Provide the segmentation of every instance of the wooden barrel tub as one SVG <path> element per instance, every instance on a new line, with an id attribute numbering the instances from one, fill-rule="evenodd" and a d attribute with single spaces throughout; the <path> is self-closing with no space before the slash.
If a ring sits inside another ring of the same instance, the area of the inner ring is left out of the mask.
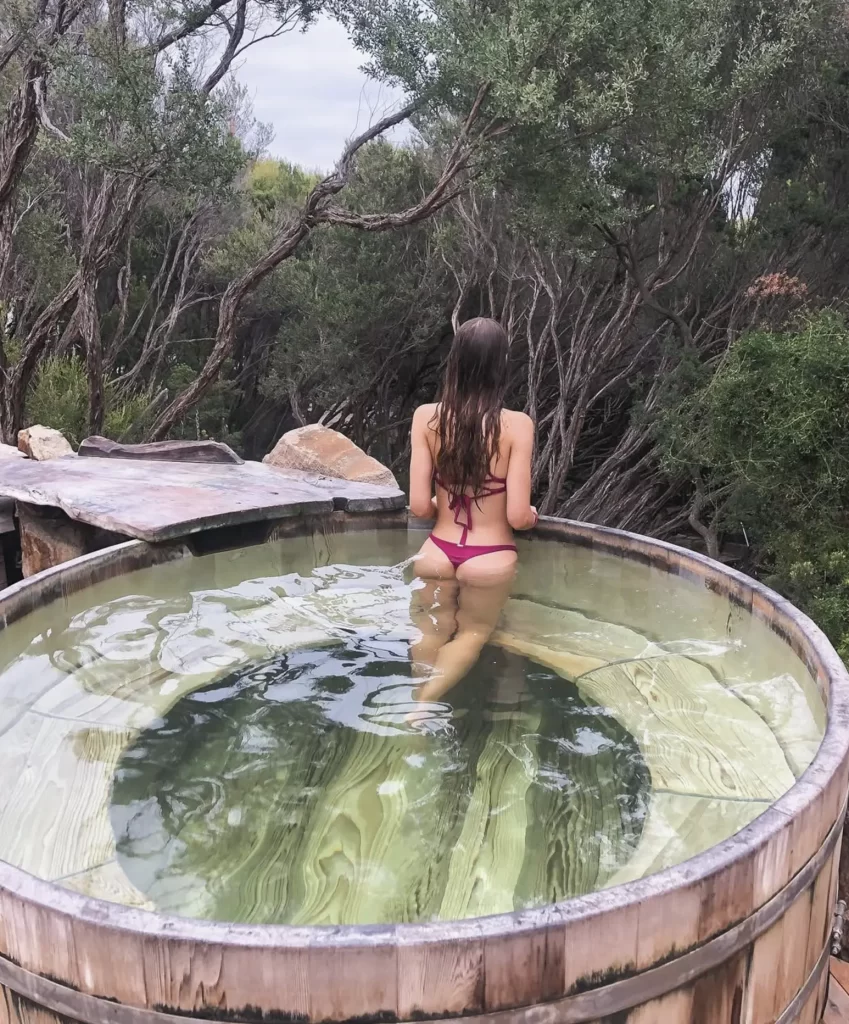
<path id="1" fill-rule="evenodd" d="M 175 918 L 94 899 L 0 862 L 0 1023 L 51 1024 L 57 1020 L 99 1024 L 184 1024 L 187 1019 L 236 1022 L 396 1022 L 470 1019 L 489 1024 L 788 1024 L 820 1021 L 826 998 L 829 952 L 849 766 L 849 681 L 845 668 L 819 629 L 785 600 L 751 580 L 692 552 L 635 535 L 552 519 L 539 526 L 538 537 L 638 561 L 713 591 L 735 613 L 759 618 L 806 664 L 827 706 L 827 729 L 813 761 L 791 788 L 741 831 L 689 860 L 648 877 L 540 909 L 479 919 L 393 926 L 310 928 L 240 925 Z M 155 547 L 132 541 L 76 560 L 11 587 L 0 598 L 0 623 L 4 626 L 99 581 L 168 561 L 193 558 L 184 544 Z M 407 527 L 398 517 L 335 517 L 281 528 L 285 532 Z"/>

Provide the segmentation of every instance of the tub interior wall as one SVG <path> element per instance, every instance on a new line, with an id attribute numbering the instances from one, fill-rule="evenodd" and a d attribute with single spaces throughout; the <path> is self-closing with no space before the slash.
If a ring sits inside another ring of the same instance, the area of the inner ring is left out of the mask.
<path id="1" fill-rule="evenodd" d="M 709 662 L 727 683 L 754 678 L 766 680 L 789 676 L 803 693 L 809 710 L 823 730 L 827 711 L 816 679 L 797 653 L 760 617 L 708 587 L 702 577 L 679 576 L 637 560 L 604 554 L 590 547 L 563 545 L 554 540 L 531 540 L 527 543 L 527 557 L 521 561 L 514 593 L 529 592 L 539 601 L 562 602 L 565 585 L 569 607 L 593 616 L 602 602 L 606 620 L 627 626 L 635 631 L 698 658 L 697 645 L 692 641 L 726 642 L 722 657 Z"/>

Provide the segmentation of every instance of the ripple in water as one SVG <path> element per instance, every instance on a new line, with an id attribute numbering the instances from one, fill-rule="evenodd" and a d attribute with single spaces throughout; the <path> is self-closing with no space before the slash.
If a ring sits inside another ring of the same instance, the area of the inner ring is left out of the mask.
<path id="1" fill-rule="evenodd" d="M 431 705 L 423 729 L 407 725 L 413 685 L 408 645 L 354 640 L 303 649 L 243 668 L 184 698 L 126 749 L 115 775 L 111 813 L 122 869 L 162 912 L 236 922 L 335 925 L 456 919 L 528 908 L 598 889 L 629 859 L 641 835 L 649 789 L 649 776 L 636 743 L 606 709 L 586 705 L 575 686 L 541 665 L 490 646 L 469 675 L 451 694 L 451 705 Z"/>

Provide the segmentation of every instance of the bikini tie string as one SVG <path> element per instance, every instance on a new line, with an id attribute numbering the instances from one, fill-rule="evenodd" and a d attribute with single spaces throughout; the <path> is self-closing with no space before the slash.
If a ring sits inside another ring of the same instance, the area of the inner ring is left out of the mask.
<path id="1" fill-rule="evenodd" d="M 449 510 L 454 513 L 454 521 L 455 525 L 462 527 L 462 534 L 459 542 L 460 546 L 465 546 L 467 541 L 468 534 L 472 527 L 472 503 L 474 499 L 471 496 L 449 492 Z M 465 522 L 461 521 L 461 513 L 465 513 Z"/>
<path id="2" fill-rule="evenodd" d="M 472 504 L 481 499 L 506 492 L 506 479 L 490 475 L 487 482 L 482 491 L 474 496 L 455 492 L 446 487 L 438 474 L 434 474 L 434 482 L 448 492 L 449 504 L 449 510 L 454 513 L 454 523 L 463 529 L 459 546 L 466 546 L 468 535 L 473 526 L 472 515 Z M 465 521 L 461 520 L 461 515 L 465 517 Z"/>

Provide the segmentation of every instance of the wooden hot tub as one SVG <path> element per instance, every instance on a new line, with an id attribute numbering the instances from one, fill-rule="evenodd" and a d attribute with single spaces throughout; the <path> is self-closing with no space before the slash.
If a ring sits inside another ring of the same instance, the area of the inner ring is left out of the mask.
<path id="1" fill-rule="evenodd" d="M 839 852 L 849 776 L 849 678 L 840 660 L 816 626 L 787 602 L 749 579 L 690 552 L 637 536 L 568 522 L 547 521 L 537 536 L 643 563 L 712 591 L 732 612 L 760 618 L 807 667 L 827 706 L 827 729 L 814 760 L 792 787 L 742 830 L 683 863 L 644 878 L 541 909 L 463 921 L 388 926 L 315 928 L 240 925 L 175 918 L 87 896 L 0 862 L 0 1023 L 49 1024 L 57 1019 L 95 1024 L 180 1024 L 187 1019 L 244 1022 L 396 1021 L 474 1019 L 493 1024 L 766 1024 L 820 1021 L 825 1001 Z M 132 541 L 50 570 L 7 590 L 0 599 L 3 627 L 93 584 L 164 562 L 184 561 L 189 572 L 192 553 L 181 543 L 156 547 Z M 398 518 L 336 517 L 286 526 L 292 532 L 407 528 Z M 61 845 L 61 834 L 46 839 Z"/>

